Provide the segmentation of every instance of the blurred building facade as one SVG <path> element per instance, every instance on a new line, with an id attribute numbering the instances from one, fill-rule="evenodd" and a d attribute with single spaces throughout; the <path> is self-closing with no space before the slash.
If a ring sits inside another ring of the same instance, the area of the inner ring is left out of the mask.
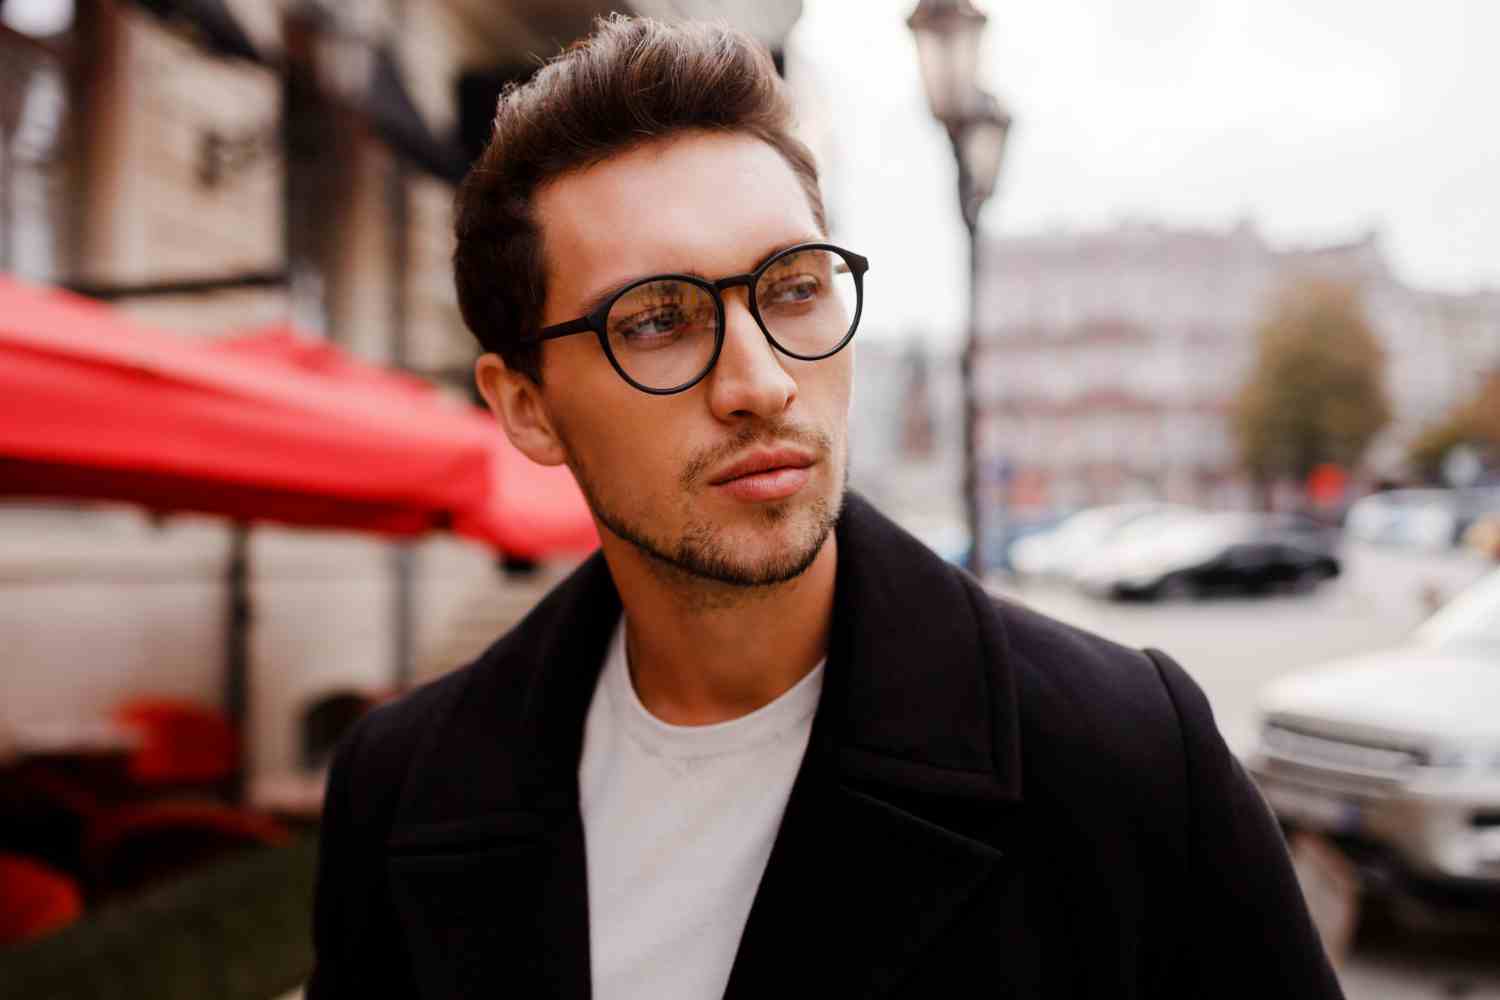
<path id="1" fill-rule="evenodd" d="M 779 54 L 802 0 L 771 0 L 736 11 L 709 0 L 654 0 L 627 5 L 578 0 L 78 0 L 69 15 L 41 33 L 8 17 L 0 0 L 0 271 L 100 297 L 148 324 L 211 337 L 286 322 L 308 336 L 329 338 L 365 358 L 421 374 L 467 398 L 476 348 L 459 315 L 451 274 L 451 206 L 456 182 L 488 138 L 495 97 L 614 9 L 674 18 L 710 15 L 740 21 Z M 0 723 L 99 715 L 124 696 L 145 693 L 218 701 L 227 617 L 224 595 L 231 527 L 205 518 L 153 519 L 140 512 L 89 506 L 0 504 L 0 639 L 17 651 L 0 692 Z M 407 543 L 265 526 L 251 533 L 255 617 L 251 645 L 252 770 L 285 771 L 297 758 L 296 713 L 321 694 L 340 687 L 388 689 L 394 677 L 425 678 L 474 654 L 542 593 L 554 572 L 502 579 L 489 551 L 449 538 Z"/>
<path id="2" fill-rule="evenodd" d="M 1301 278 L 1329 278 L 1353 284 L 1386 354 L 1385 376 L 1394 418 L 1366 456 L 1370 474 L 1400 476 L 1405 447 L 1419 431 L 1477 386 L 1484 372 L 1500 365 L 1500 293 L 1439 294 L 1410 287 L 1391 271 L 1376 233 L 1345 244 L 1288 250 L 1271 247 L 1249 222 L 1222 232 L 1133 223 L 1101 231 L 987 240 L 980 283 L 982 445 L 991 490 L 1006 490 L 1013 503 L 1068 507 L 1148 496 L 1231 508 L 1250 504 L 1249 488 L 1240 471 L 1229 419 L 1231 402 L 1254 362 L 1257 329 L 1278 292 Z"/>
<path id="3" fill-rule="evenodd" d="M 962 389 L 954 350 L 934 346 L 926 331 L 914 331 L 907 337 L 891 334 L 857 337 L 852 347 L 856 352 L 855 381 L 850 418 L 850 484 L 941 555 L 957 559 L 967 545 L 967 529 L 961 495 L 962 467 Z"/>

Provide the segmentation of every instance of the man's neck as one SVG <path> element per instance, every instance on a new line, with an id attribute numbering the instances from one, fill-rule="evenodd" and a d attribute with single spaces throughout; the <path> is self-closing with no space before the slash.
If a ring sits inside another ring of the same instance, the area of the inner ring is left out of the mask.
<path id="1" fill-rule="evenodd" d="M 805 677 L 825 656 L 832 613 L 837 554 L 835 538 L 831 533 L 811 565 L 799 577 L 779 585 L 749 588 L 665 576 L 646 563 L 636 551 L 604 551 L 623 604 L 631 678 L 642 704 L 662 721 L 682 725 L 704 725 L 740 717 L 772 701 Z"/>

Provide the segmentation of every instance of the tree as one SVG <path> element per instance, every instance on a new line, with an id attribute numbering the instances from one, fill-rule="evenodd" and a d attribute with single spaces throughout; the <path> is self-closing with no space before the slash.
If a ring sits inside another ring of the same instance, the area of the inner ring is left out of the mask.
<path id="1" fill-rule="evenodd" d="M 1325 281 L 1306 281 L 1289 288 L 1275 303 L 1257 333 L 1257 356 L 1253 370 L 1233 402 L 1232 423 L 1242 462 L 1264 496 L 1272 482 L 1288 477 L 1302 483 L 1316 466 L 1331 462 L 1348 469 L 1356 467 L 1372 439 L 1390 419 L 1390 406 L 1384 385 L 1384 355 L 1352 287 Z"/>
<path id="2" fill-rule="evenodd" d="M 1491 373 L 1471 398 L 1458 404 L 1439 422 L 1425 429 L 1412 444 L 1409 451 L 1410 464 L 1425 481 L 1441 481 L 1443 462 L 1453 448 L 1462 445 L 1474 447 L 1489 468 L 1500 467 L 1500 369 Z"/>

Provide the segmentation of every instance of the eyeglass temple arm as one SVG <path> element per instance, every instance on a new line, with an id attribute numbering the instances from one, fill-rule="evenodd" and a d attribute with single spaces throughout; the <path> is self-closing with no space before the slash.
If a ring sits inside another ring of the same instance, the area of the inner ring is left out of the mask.
<path id="1" fill-rule="evenodd" d="M 529 338 L 529 342 L 538 342 L 584 332 L 588 332 L 593 329 L 587 316 L 570 321 L 543 328 Z"/>

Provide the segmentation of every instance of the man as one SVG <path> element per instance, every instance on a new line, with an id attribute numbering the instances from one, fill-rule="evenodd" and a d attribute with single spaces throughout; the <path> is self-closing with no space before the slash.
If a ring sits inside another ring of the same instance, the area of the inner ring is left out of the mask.
<path id="1" fill-rule="evenodd" d="M 475 367 L 480 389 L 511 442 L 538 463 L 569 465 L 597 521 L 602 549 L 476 662 L 368 716 L 344 743 L 330 775 L 315 923 L 317 965 L 308 996 L 537 997 L 1072 997 L 1339 996 L 1270 815 L 1219 737 L 1200 689 L 1162 653 L 1127 650 L 990 596 L 846 490 L 848 405 L 866 272 L 900 282 L 827 238 L 815 166 L 789 130 L 789 107 L 766 52 L 727 29 L 613 19 L 500 100 L 492 142 L 459 193 L 455 269 L 465 319 L 488 351 Z"/>

